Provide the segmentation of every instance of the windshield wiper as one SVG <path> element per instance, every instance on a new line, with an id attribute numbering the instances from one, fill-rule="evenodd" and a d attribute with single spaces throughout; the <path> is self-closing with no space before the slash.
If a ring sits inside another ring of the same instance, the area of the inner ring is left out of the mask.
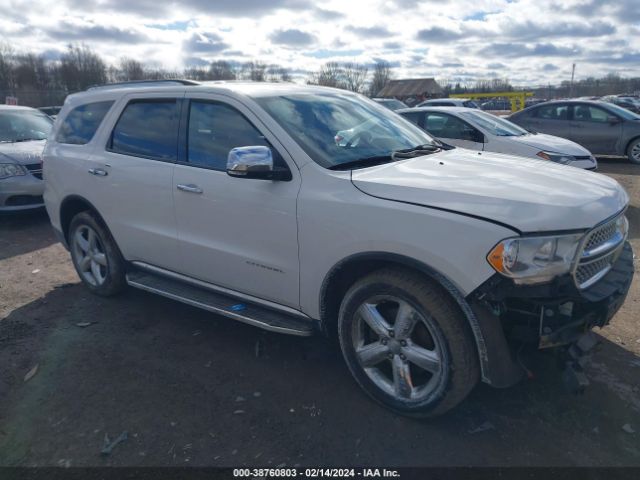
<path id="1" fill-rule="evenodd" d="M 424 144 L 411 148 L 396 150 L 387 155 L 373 156 L 354 160 L 330 166 L 329 169 L 334 170 L 347 170 L 370 167 L 382 164 L 434 153 L 445 149 L 445 147 L 432 144 Z"/>

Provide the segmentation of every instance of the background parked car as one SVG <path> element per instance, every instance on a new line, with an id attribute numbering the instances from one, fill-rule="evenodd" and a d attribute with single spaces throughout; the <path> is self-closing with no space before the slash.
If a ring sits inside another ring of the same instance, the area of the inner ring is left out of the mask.
<path id="1" fill-rule="evenodd" d="M 608 102 L 626 109 L 638 114 L 640 114 L 640 100 L 634 97 L 626 96 L 608 96 L 602 98 L 602 100 Z"/>
<path id="2" fill-rule="evenodd" d="M 537 105 L 512 114 L 508 119 L 526 129 L 559 136 L 573 141 L 585 147 L 594 154 L 627 156 L 632 163 L 640 164 L 640 115 L 612 104 L 600 101 L 574 100 L 560 100 Z"/>
<path id="3" fill-rule="evenodd" d="M 38 110 L 55 119 L 59 112 L 62 108 L 62 106 L 48 106 L 44 107 L 39 107 Z"/>
<path id="4" fill-rule="evenodd" d="M 531 158 L 548 160 L 581 168 L 593 170 L 597 168 L 597 162 L 588 150 L 569 140 L 549 135 L 532 133 L 507 120 L 479 110 L 460 107 L 422 107 L 401 110 L 397 112 L 429 133 L 445 143 L 469 149 L 516 155 Z"/>
<path id="5" fill-rule="evenodd" d="M 442 99 L 430 99 L 425 101 L 418 104 L 417 107 L 425 107 L 430 106 L 434 107 L 438 106 L 447 107 L 463 107 L 480 109 L 479 105 L 474 101 L 469 99 L 461 98 L 444 98 Z"/>
<path id="6" fill-rule="evenodd" d="M 0 105 L 0 213 L 7 212 L 44 207 L 43 197 L 44 185 L 42 174 L 42 154 L 47 136 L 53 123 L 50 117 L 33 108 Z"/>
<path id="7" fill-rule="evenodd" d="M 493 99 L 483 103 L 479 107 L 483 110 L 493 111 L 506 110 L 511 110 L 511 106 L 510 101 L 497 99 Z"/>
<path id="8" fill-rule="evenodd" d="M 405 103 L 399 100 L 393 99 L 377 98 L 373 98 L 374 101 L 386 107 L 393 111 L 404 108 L 409 107 Z"/>

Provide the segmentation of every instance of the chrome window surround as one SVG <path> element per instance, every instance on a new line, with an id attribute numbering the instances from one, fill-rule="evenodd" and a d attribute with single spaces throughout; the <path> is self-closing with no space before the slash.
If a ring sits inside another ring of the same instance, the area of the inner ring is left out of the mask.
<path id="1" fill-rule="evenodd" d="M 586 233 L 579 247 L 572 274 L 577 288 L 583 290 L 595 284 L 609 272 L 621 252 L 628 233 L 628 224 L 624 210 L 618 214 L 598 225 Z M 620 217 L 624 218 L 624 230 L 619 229 L 617 223 Z"/>

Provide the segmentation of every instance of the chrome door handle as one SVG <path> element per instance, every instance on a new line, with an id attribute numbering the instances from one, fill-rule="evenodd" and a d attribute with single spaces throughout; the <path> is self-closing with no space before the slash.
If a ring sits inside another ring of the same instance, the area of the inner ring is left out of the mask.
<path id="1" fill-rule="evenodd" d="M 178 184 L 177 187 L 179 190 L 191 193 L 200 194 L 204 193 L 202 189 L 196 185 L 192 184 Z"/>
<path id="2" fill-rule="evenodd" d="M 90 174 L 98 176 L 107 176 L 108 174 L 109 173 L 105 170 L 100 168 L 90 168 L 88 171 Z"/>

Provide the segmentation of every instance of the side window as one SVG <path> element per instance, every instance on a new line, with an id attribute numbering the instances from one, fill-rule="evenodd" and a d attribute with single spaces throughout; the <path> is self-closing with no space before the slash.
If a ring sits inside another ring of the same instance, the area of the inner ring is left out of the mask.
<path id="1" fill-rule="evenodd" d="M 113 130 L 109 148 L 113 152 L 167 161 L 174 161 L 177 157 L 177 118 L 178 104 L 176 99 L 146 99 L 144 100 L 134 100 L 128 103 L 117 122 Z"/>
<path id="2" fill-rule="evenodd" d="M 226 171 L 228 153 L 232 148 L 247 146 L 266 146 L 272 149 L 274 164 L 285 166 L 284 161 L 259 131 L 237 110 L 225 104 L 203 101 L 191 101 L 189 114 L 187 140 L 187 161 L 191 164 L 221 171 Z"/>
<path id="3" fill-rule="evenodd" d="M 68 113 L 61 125 L 56 138 L 57 143 L 82 145 L 90 142 L 106 114 L 114 103 L 113 101 L 105 101 L 86 104 L 76 107 Z"/>
<path id="4" fill-rule="evenodd" d="M 472 129 L 465 122 L 455 117 L 449 115 L 443 114 L 429 113 L 426 123 L 426 130 L 439 137 L 455 139 L 468 140 L 470 136 L 468 132 Z"/>
<path id="5" fill-rule="evenodd" d="M 596 123 L 607 123 L 610 115 L 604 110 L 596 107 L 585 105 L 575 105 L 573 113 L 573 119 L 577 121 L 584 121 Z"/>
<path id="6" fill-rule="evenodd" d="M 404 118 L 413 123 L 419 126 L 423 126 L 420 124 L 424 123 L 420 121 L 421 113 L 419 112 L 406 112 L 401 114 Z"/>
<path id="7" fill-rule="evenodd" d="M 558 104 L 553 104 L 539 107 L 534 113 L 534 117 L 538 118 L 552 120 L 568 120 L 568 105 L 564 104 L 556 105 Z"/>

